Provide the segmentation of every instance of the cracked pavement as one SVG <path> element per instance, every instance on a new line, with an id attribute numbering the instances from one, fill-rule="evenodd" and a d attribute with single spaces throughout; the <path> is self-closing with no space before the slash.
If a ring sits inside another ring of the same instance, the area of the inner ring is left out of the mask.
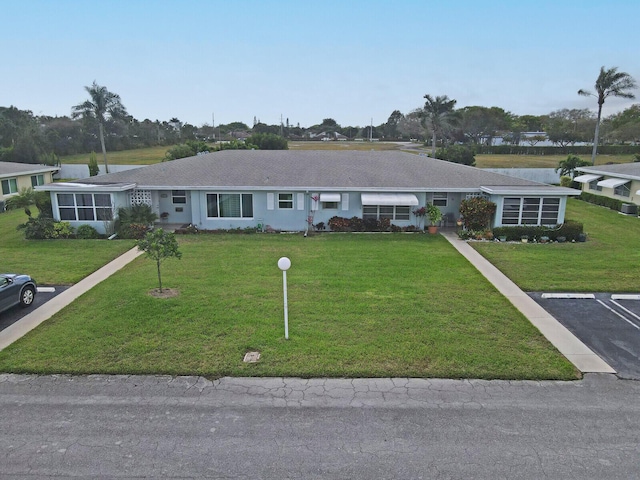
<path id="1" fill-rule="evenodd" d="M 0 479 L 97 477 L 102 478 L 323 478 L 538 479 L 543 478 L 582 479 L 636 478 L 640 446 L 640 382 L 621 380 L 612 375 L 590 374 L 576 382 L 453 380 L 392 378 L 376 379 L 224 378 L 212 381 L 199 377 L 137 376 L 43 376 L 0 374 Z"/>

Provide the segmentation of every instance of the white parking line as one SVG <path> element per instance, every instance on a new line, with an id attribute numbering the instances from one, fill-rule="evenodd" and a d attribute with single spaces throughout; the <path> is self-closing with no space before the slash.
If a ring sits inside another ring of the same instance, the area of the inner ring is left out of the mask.
<path id="1" fill-rule="evenodd" d="M 55 288 L 53 287 L 37 287 L 37 292 L 40 293 L 53 293 L 55 292 Z"/>
<path id="2" fill-rule="evenodd" d="M 607 305 L 599 299 L 596 301 L 612 312 L 624 320 L 632 326 L 637 329 L 640 330 L 640 326 L 637 325 L 631 321 L 623 315 Z M 629 311 L 623 307 L 619 306 L 624 310 Z M 617 305 L 619 305 L 615 302 L 612 302 Z M 635 314 L 631 314 L 634 315 L 635 317 Z"/>
<path id="3" fill-rule="evenodd" d="M 595 294 L 567 293 L 543 293 L 540 298 L 547 299 L 595 299 Z"/>
<path id="4" fill-rule="evenodd" d="M 640 300 L 640 295 L 638 294 L 612 294 L 611 297 L 612 300 Z"/>

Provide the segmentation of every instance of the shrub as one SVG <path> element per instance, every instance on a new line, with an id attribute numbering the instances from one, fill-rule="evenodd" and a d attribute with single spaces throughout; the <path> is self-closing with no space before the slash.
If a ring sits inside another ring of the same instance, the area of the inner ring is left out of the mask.
<path id="1" fill-rule="evenodd" d="M 569 188 L 573 188 L 574 180 L 569 176 L 564 175 L 560 177 L 560 186 Z"/>
<path id="2" fill-rule="evenodd" d="M 54 219 L 40 215 L 37 217 L 29 217 L 28 221 L 24 224 L 20 225 L 16 228 L 25 230 L 25 239 L 52 239 Z"/>
<path id="3" fill-rule="evenodd" d="M 558 227 L 530 226 L 517 226 L 497 227 L 493 229 L 493 233 L 494 237 L 500 237 L 505 236 L 507 241 L 519 241 L 523 236 L 527 236 L 530 240 L 537 239 L 543 236 L 547 237 L 551 240 L 557 240 L 558 237 L 565 237 L 567 241 L 578 240 L 580 235 L 583 234 L 584 227 L 582 223 L 570 220 L 566 220 L 564 224 Z"/>
<path id="4" fill-rule="evenodd" d="M 63 239 L 72 238 L 74 235 L 74 230 L 71 226 L 69 222 L 54 222 L 53 225 L 52 236 L 49 238 L 59 239 Z"/>
<path id="5" fill-rule="evenodd" d="M 92 151 L 90 155 L 88 164 L 89 174 L 91 176 L 95 176 L 99 175 L 100 172 L 98 164 L 97 159 L 96 153 Z"/>
<path id="6" fill-rule="evenodd" d="M 473 197 L 461 201 L 460 212 L 464 220 L 464 223 L 467 229 L 474 230 L 480 230 L 484 231 L 490 224 L 491 219 L 496 210 L 496 204 L 483 197 Z"/>
<path id="7" fill-rule="evenodd" d="M 87 224 L 83 224 L 78 227 L 76 231 L 76 237 L 80 239 L 95 239 L 100 238 L 100 235 L 95 228 Z"/>
<path id="8" fill-rule="evenodd" d="M 475 153 L 473 149 L 467 146 L 459 145 L 453 145 L 445 148 L 441 148 L 436 151 L 436 158 L 447 161 L 471 166 L 475 166 Z"/>
<path id="9" fill-rule="evenodd" d="M 350 223 L 349 219 L 342 217 L 335 216 L 328 220 L 328 225 L 330 230 L 336 232 L 343 232 L 350 231 Z"/>
<path id="10" fill-rule="evenodd" d="M 115 231 L 120 238 L 126 238 L 139 239 L 143 237 L 146 232 L 159 217 L 154 213 L 149 205 L 143 204 L 138 204 L 128 207 L 123 207 L 119 208 L 117 218 L 114 225 Z"/>
<path id="11" fill-rule="evenodd" d="M 588 192 L 582 192 L 578 198 L 589 203 L 607 207 L 613 210 L 620 211 L 624 202 L 620 200 L 590 193 Z"/>

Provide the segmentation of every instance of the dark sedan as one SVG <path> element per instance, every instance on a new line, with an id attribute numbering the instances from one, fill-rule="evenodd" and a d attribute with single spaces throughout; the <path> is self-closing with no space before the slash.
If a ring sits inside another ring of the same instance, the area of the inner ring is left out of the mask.
<path id="1" fill-rule="evenodd" d="M 37 290 L 36 281 L 29 276 L 21 274 L 0 274 L 0 312 L 4 311 L 16 305 L 23 307 L 29 307 L 34 301 Z"/>

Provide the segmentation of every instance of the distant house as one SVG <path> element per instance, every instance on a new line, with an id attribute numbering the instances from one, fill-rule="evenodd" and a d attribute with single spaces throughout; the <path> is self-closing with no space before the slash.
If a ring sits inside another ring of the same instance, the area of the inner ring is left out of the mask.
<path id="1" fill-rule="evenodd" d="M 498 209 L 492 225 L 554 225 L 563 223 L 567 196 L 579 194 L 579 190 L 552 186 L 490 172 L 485 170 L 398 151 L 276 151 L 227 150 L 166 162 L 126 171 L 93 177 L 72 183 L 58 183 L 37 187 L 51 193 L 54 218 L 71 222 L 74 227 L 86 223 L 103 232 L 105 220 L 111 219 L 118 208 L 145 202 L 159 215 L 166 213 L 168 223 L 196 225 L 200 229 L 233 229 L 268 225 L 277 230 L 304 231 L 310 223 L 327 222 L 331 217 L 387 218 L 398 227 L 414 225 L 417 219 L 412 212 L 428 202 L 435 204 L 452 221 L 459 216 L 460 202 L 467 198 L 483 196 L 496 203 Z"/>
<path id="2" fill-rule="evenodd" d="M 1 186 L 0 197 L 0 212 L 4 210 L 4 205 L 6 200 L 11 197 L 18 194 L 22 188 L 36 187 L 53 182 L 53 174 L 59 170 L 59 167 L 9 162 L 0 162 L 0 182 Z"/>
<path id="3" fill-rule="evenodd" d="M 584 167 L 580 167 L 575 170 L 582 174 L 577 176 L 573 179 L 582 185 L 582 191 L 590 193 L 620 200 L 626 203 L 632 203 L 640 206 L 640 163 L 628 163 L 624 164 L 618 164 Z"/>

